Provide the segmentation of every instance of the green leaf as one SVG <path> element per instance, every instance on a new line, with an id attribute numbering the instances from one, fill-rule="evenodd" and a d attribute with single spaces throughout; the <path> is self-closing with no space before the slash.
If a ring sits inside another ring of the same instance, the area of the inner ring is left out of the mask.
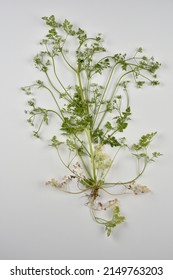
<path id="1" fill-rule="evenodd" d="M 164 155 L 159 152 L 153 152 L 152 154 L 154 158 L 159 158 L 157 157 Z"/>
<path id="2" fill-rule="evenodd" d="M 51 140 L 51 145 L 49 145 L 55 148 L 58 148 L 60 145 L 64 143 L 64 142 L 59 141 L 55 135 L 54 135 Z"/>
<path id="3" fill-rule="evenodd" d="M 32 93 L 32 86 L 27 86 L 25 87 L 21 87 L 21 90 L 27 95 L 31 95 Z"/>
<path id="4" fill-rule="evenodd" d="M 113 229 L 119 224 L 123 223 L 125 219 L 125 217 L 120 215 L 120 210 L 118 206 L 116 206 L 113 210 L 113 215 L 111 220 L 106 222 L 105 223 L 105 228 L 107 235 L 107 236 L 111 236 L 110 235 L 112 231 L 112 229 Z"/>
<path id="5" fill-rule="evenodd" d="M 77 146 L 73 140 L 67 139 L 66 141 L 67 147 L 68 145 L 69 150 L 73 151 L 77 149 Z"/>
<path id="6" fill-rule="evenodd" d="M 112 147 L 116 147 L 121 146 L 121 144 L 114 136 L 108 135 L 107 137 L 103 138 L 102 142 L 103 144 L 107 144 L 111 146 Z"/>
<path id="7" fill-rule="evenodd" d="M 137 151 L 142 149 L 143 148 L 147 148 L 152 140 L 153 140 L 154 136 L 158 133 L 156 132 L 152 132 L 152 133 L 144 135 L 140 138 L 138 143 L 133 145 L 133 149 Z"/>
<path id="8" fill-rule="evenodd" d="M 86 33 L 83 29 L 79 28 L 77 32 L 76 32 L 78 40 L 79 40 L 80 45 L 84 43 L 87 38 L 87 34 Z"/>
<path id="9" fill-rule="evenodd" d="M 40 136 L 38 132 L 39 131 L 33 131 L 33 136 L 37 138 L 40 138 Z"/>
<path id="10" fill-rule="evenodd" d="M 131 111 L 129 106 L 124 113 L 123 111 L 122 114 L 120 116 L 116 117 L 115 116 L 117 126 L 117 130 L 120 132 L 124 132 L 122 131 L 127 128 L 128 124 L 129 119 L 130 120 L 129 116 L 131 115 Z"/>
<path id="11" fill-rule="evenodd" d="M 139 47 L 137 50 L 138 53 L 142 53 L 143 51 L 142 47 Z"/>
<path id="12" fill-rule="evenodd" d="M 66 33 L 72 36 L 74 36 L 76 33 L 74 29 L 73 30 L 73 26 L 66 18 L 65 20 L 62 25 L 62 26 L 64 30 L 65 32 L 66 30 Z"/>
<path id="13" fill-rule="evenodd" d="M 52 15 L 49 17 L 44 16 L 46 17 L 42 17 L 42 18 L 45 22 L 46 24 L 52 27 L 57 28 L 62 26 L 60 23 L 56 22 L 55 17 L 56 16 Z"/>
<path id="14" fill-rule="evenodd" d="M 107 122 L 105 125 L 105 126 L 108 130 L 112 130 L 113 128 L 110 122 Z"/>

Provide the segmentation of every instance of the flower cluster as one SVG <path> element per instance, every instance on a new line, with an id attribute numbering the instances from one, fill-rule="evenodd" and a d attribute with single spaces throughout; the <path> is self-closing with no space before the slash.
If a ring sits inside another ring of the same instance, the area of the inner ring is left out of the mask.
<path id="1" fill-rule="evenodd" d="M 45 183 L 47 184 L 45 185 L 48 185 L 59 188 L 64 188 L 67 184 L 71 182 L 73 178 L 77 178 L 76 177 L 71 175 L 69 176 L 64 176 L 61 182 L 59 182 L 55 179 L 53 178 Z"/>
<path id="2" fill-rule="evenodd" d="M 130 190 L 136 195 L 143 193 L 151 192 L 150 191 L 150 190 L 147 186 L 139 184 L 134 181 L 128 186 L 129 191 Z"/>
<path id="3" fill-rule="evenodd" d="M 110 167 L 111 163 L 111 161 L 110 157 L 106 152 L 103 145 L 99 144 L 97 144 L 95 145 L 94 156 L 95 162 L 95 166 L 97 169 L 104 170 Z"/>

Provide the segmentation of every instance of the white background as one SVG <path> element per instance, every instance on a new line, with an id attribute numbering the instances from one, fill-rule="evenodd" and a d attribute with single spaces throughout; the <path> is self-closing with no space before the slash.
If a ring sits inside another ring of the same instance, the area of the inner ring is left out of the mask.
<path id="1" fill-rule="evenodd" d="M 172 215 L 173 211 L 172 160 L 173 155 L 172 144 L 172 109 L 173 99 L 172 88 L 173 66 L 173 40 L 172 33 L 173 19 L 172 15 L 173 5 L 172 0 L 133 0 L 129 1 L 121 0 L 86 0 L 29 0 L 0 0 L 0 13 L 1 39 L 0 50 L 1 60 L 0 75 L 1 79 L 0 102 L 0 128 L 1 132 L 0 141 L 0 259 L 173 259 L 173 222 Z M 61 178 L 65 172 L 53 151 L 48 147 L 48 143 L 33 138 L 31 131 L 26 122 L 26 117 L 23 112 L 26 104 L 26 99 L 19 90 L 21 86 L 29 84 L 35 80 L 37 73 L 33 68 L 32 58 L 39 50 L 39 42 L 47 31 L 41 20 L 41 16 L 48 16 L 53 14 L 62 21 L 66 18 L 75 24 L 87 30 L 89 34 L 94 35 L 99 32 L 103 33 L 112 52 L 130 53 L 137 47 L 142 46 L 147 54 L 155 56 L 162 64 L 162 68 L 159 72 L 161 86 L 154 88 L 146 88 L 140 92 L 135 92 L 132 98 L 133 108 L 133 116 L 132 129 L 135 138 L 146 132 L 158 131 L 158 135 L 153 147 L 165 155 L 148 168 L 141 182 L 150 186 L 152 193 L 144 196 L 132 197 L 125 196 L 121 201 L 122 212 L 127 218 L 125 223 L 117 228 L 112 237 L 107 238 L 102 228 L 92 221 L 88 208 L 84 206 L 85 200 L 77 196 L 72 196 L 61 193 L 54 189 L 45 186 L 45 181 L 53 177 Z"/>

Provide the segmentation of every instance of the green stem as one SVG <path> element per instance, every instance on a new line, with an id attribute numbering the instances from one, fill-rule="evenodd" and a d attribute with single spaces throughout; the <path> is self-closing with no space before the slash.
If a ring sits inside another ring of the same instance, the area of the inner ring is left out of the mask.
<path id="1" fill-rule="evenodd" d="M 71 169 L 68 163 L 68 165 L 67 165 L 62 158 L 60 154 L 59 149 L 56 149 L 60 160 L 63 165 L 71 172 L 74 174 L 76 178 L 80 180 L 84 180 L 84 178 L 75 172 L 73 172 L 75 171 Z M 87 185 L 87 189 L 91 188 L 90 183 L 89 185 L 86 181 L 85 184 Z"/>
<path id="2" fill-rule="evenodd" d="M 49 82 L 53 89 L 61 95 L 62 93 L 55 87 L 50 78 L 47 72 L 45 72 L 46 75 Z"/>
<path id="3" fill-rule="evenodd" d="M 91 180 L 92 178 L 92 176 L 87 166 L 86 165 L 86 164 L 81 154 L 78 154 L 78 155 L 80 158 L 84 168 L 86 172 L 90 178 Z"/>
<path id="4" fill-rule="evenodd" d="M 87 43 L 85 42 L 91 40 L 96 41 L 96 39 L 91 37 L 90 38 L 86 38 L 81 44 L 80 43 L 78 49 L 77 47 L 78 52 L 79 50 L 84 43 Z"/>
<path id="5" fill-rule="evenodd" d="M 53 93 L 48 87 L 44 85 L 44 88 L 48 90 L 50 93 L 58 108 L 61 116 L 61 119 L 64 119 L 64 116 L 57 101 Z"/>
<path id="6" fill-rule="evenodd" d="M 127 72 L 120 77 L 115 87 L 109 100 L 111 102 L 114 96 L 117 89 L 118 88 L 121 81 L 125 76 L 134 71 L 132 70 L 131 70 Z M 100 129 L 99 128 L 103 121 L 107 113 L 107 109 L 102 116 L 102 117 L 96 129 Z"/>
<path id="7" fill-rule="evenodd" d="M 73 192 L 65 190 L 61 188 L 57 188 L 60 190 L 66 193 L 71 194 L 80 194 L 86 192 L 93 187 L 88 187 L 82 190 L 77 192 Z"/>
<path id="8" fill-rule="evenodd" d="M 72 98 L 62 83 L 59 78 L 56 71 L 55 61 L 53 57 L 51 56 L 52 59 L 53 69 L 55 76 L 62 88 L 63 88 L 65 92 L 72 101 L 73 99 Z"/>
<path id="9" fill-rule="evenodd" d="M 119 196 L 129 194 L 131 194 L 131 192 L 123 191 L 125 192 L 119 193 L 112 193 L 107 190 L 106 191 L 103 187 L 102 190 L 103 191 L 110 195 L 115 196 Z"/>
<path id="10" fill-rule="evenodd" d="M 37 131 L 37 134 L 39 132 L 44 121 L 44 117 L 42 120 L 43 121 L 41 121 Z"/>
<path id="11" fill-rule="evenodd" d="M 89 156 L 90 158 L 90 154 L 87 148 L 86 147 L 77 135 L 78 134 L 74 134 L 74 135 L 79 142 L 80 142 L 82 146 Z"/>
<path id="12" fill-rule="evenodd" d="M 105 183 L 102 185 L 109 187 L 109 185 L 112 185 L 112 187 L 116 185 L 124 185 L 129 184 L 133 182 L 139 178 L 144 172 L 146 168 L 147 164 L 147 160 L 145 160 L 144 166 L 142 170 L 136 177 L 131 180 L 124 182 L 115 182 Z"/>
<path id="13" fill-rule="evenodd" d="M 93 151 L 91 138 L 91 134 L 90 130 L 86 129 L 86 131 L 85 129 L 88 141 L 90 151 L 91 165 L 92 165 L 93 177 L 95 182 L 97 181 L 96 172 L 94 160 L 94 155 Z M 83 89 L 80 73 L 80 65 L 78 65 L 78 70 L 77 75 L 80 89 L 81 97 L 82 100 L 84 104 L 85 102 L 85 97 L 84 99 Z M 88 111 L 88 106 L 87 109 Z"/>
<path id="14" fill-rule="evenodd" d="M 77 75 L 80 89 L 81 98 L 83 103 L 85 103 L 85 99 L 84 96 L 82 83 L 80 73 L 80 66 L 78 66 L 78 68 Z"/>
<path id="15" fill-rule="evenodd" d="M 90 82 L 90 78 L 87 78 L 87 82 L 86 91 L 86 97 L 85 95 L 86 101 L 90 101 L 89 96 L 89 92 Z"/>
<path id="16" fill-rule="evenodd" d="M 93 128 L 95 124 L 99 113 L 100 109 L 102 105 L 102 101 L 103 101 L 107 92 L 107 90 L 111 81 L 113 74 L 115 69 L 118 64 L 116 63 L 113 67 L 108 78 L 105 88 L 103 92 L 102 97 L 101 99 L 97 110 L 95 116 L 93 123 Z"/>
<path id="17" fill-rule="evenodd" d="M 48 109 L 47 112 L 50 112 L 56 114 L 62 121 L 63 119 L 59 113 L 54 110 L 50 109 Z"/>
<path id="18" fill-rule="evenodd" d="M 55 76 L 59 83 L 66 93 L 70 98 L 71 99 L 72 99 L 70 95 L 60 80 L 57 74 L 56 69 L 55 62 L 53 54 L 52 56 L 48 48 L 47 44 L 45 44 L 45 46 L 47 53 L 50 57 L 52 61 L 53 67 L 53 71 L 55 75 Z M 51 84 L 52 86 L 52 81 Z M 65 42 L 64 43 L 65 45 Z"/>
<path id="19" fill-rule="evenodd" d="M 93 173 L 93 177 L 95 182 L 97 182 L 96 170 L 95 166 L 94 155 L 92 144 L 91 137 L 91 131 L 87 129 L 86 128 L 86 132 L 88 140 L 89 148 L 90 148 L 91 162 Z"/>
<path id="20" fill-rule="evenodd" d="M 77 149 L 77 153 L 79 157 L 80 158 L 84 168 L 89 177 L 92 179 L 91 173 L 90 172 L 88 168 L 85 163 L 85 161 L 84 161 L 82 156 L 80 152 L 79 153 Z M 80 142 L 82 146 L 87 152 L 87 153 L 89 156 L 90 158 L 90 154 L 87 149 L 83 144 L 81 140 L 80 140 L 76 134 L 73 135 L 77 138 L 74 140 L 77 140 L 76 139 Z M 76 141 L 75 142 L 76 146 L 77 146 L 77 145 Z"/>
<path id="21" fill-rule="evenodd" d="M 103 180 L 104 182 L 105 178 L 110 170 L 113 163 L 117 155 L 122 147 L 119 147 L 114 156 L 112 160 L 111 161 L 110 165 L 107 170 L 103 177 L 100 179 Z"/>
<path id="22" fill-rule="evenodd" d="M 76 73 L 77 73 L 77 70 L 69 63 L 64 54 L 62 50 L 61 52 L 62 56 L 67 65 Z"/>

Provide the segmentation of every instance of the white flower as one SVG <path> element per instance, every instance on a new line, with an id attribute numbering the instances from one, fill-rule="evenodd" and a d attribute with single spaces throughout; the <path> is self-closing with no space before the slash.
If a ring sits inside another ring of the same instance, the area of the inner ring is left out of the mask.
<path id="1" fill-rule="evenodd" d="M 110 167 L 111 161 L 110 157 L 109 156 L 105 151 L 103 145 L 99 144 L 97 144 L 96 146 L 95 144 L 94 156 L 95 162 L 95 166 L 97 169 L 104 170 Z"/>
<path id="2" fill-rule="evenodd" d="M 135 183 L 137 182 L 132 182 L 129 186 L 128 188 L 136 194 L 145 193 L 150 192 L 150 190 L 147 186 L 139 184 Z"/>
<path id="3" fill-rule="evenodd" d="M 56 179 L 52 178 L 52 179 L 46 182 L 46 185 L 50 185 L 54 187 L 58 187 L 59 185 L 58 181 Z"/>

